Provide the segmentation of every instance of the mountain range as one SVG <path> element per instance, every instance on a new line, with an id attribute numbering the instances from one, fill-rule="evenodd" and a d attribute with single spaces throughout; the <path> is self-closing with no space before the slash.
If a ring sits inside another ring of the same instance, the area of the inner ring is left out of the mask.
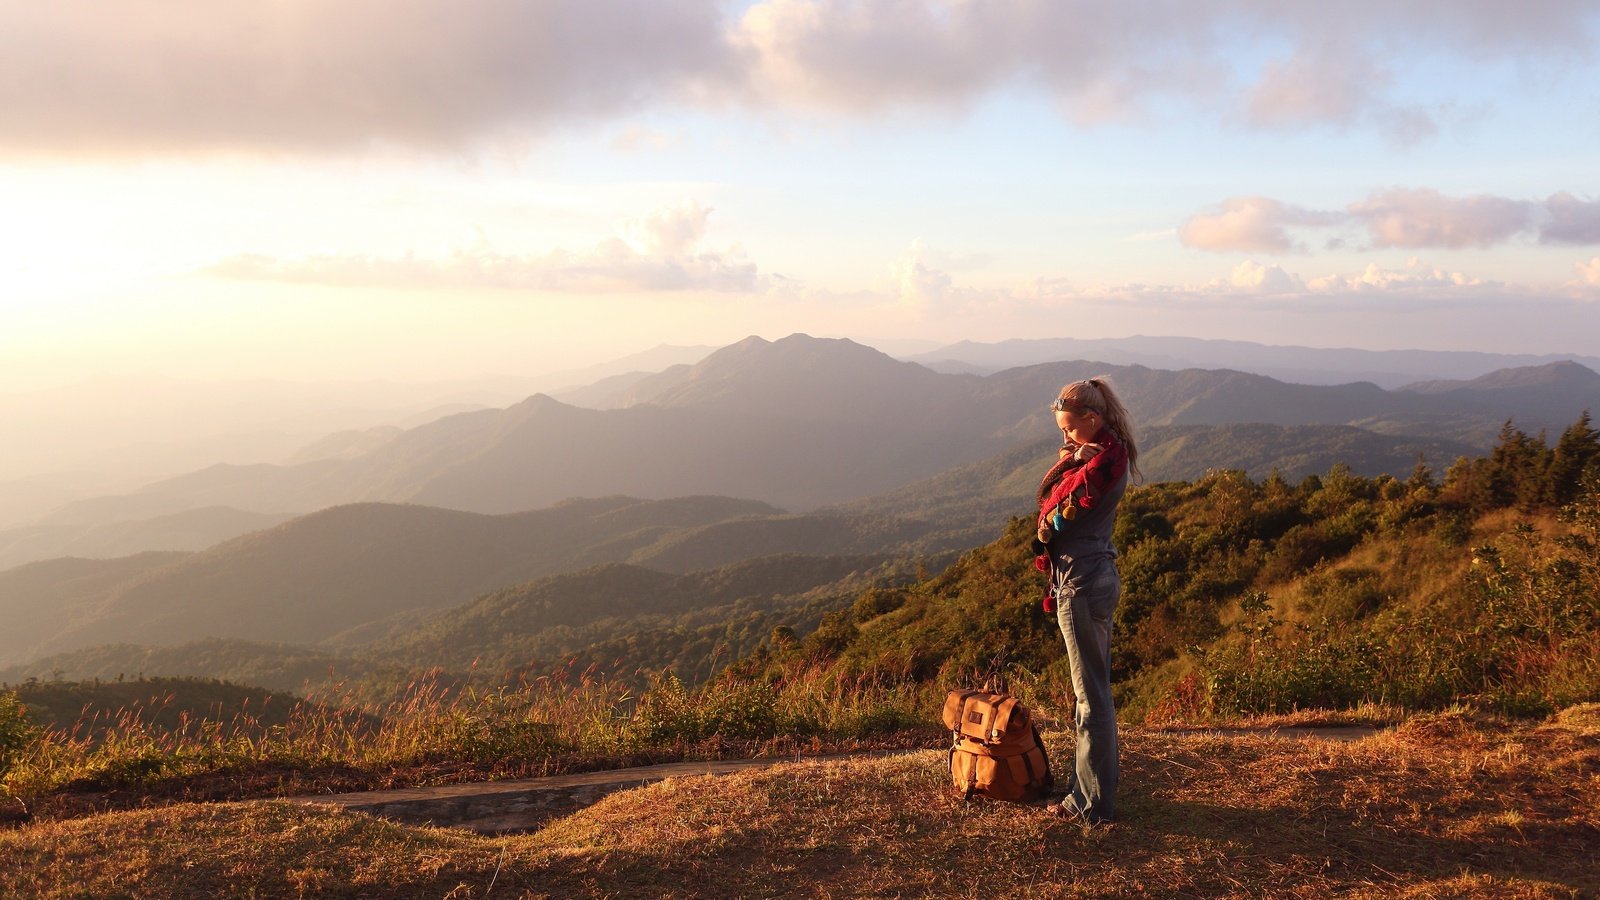
<path id="1" fill-rule="evenodd" d="M 269 521 L 355 502 L 408 503 L 488 514 L 505 514 L 547 506 L 569 497 L 618 495 L 655 499 L 691 494 L 743 497 L 797 512 L 851 504 L 1048 440 L 1055 429 L 1044 407 L 1062 383 L 1109 373 L 1145 435 L 1146 475 L 1153 480 L 1191 477 L 1209 467 L 1236 466 L 1261 476 L 1274 467 L 1288 474 L 1323 470 L 1345 452 L 1358 472 L 1407 471 L 1421 452 L 1437 463 L 1487 448 L 1508 417 L 1526 430 L 1559 429 L 1600 400 L 1600 374 L 1574 362 L 1555 362 L 1452 381 L 1432 380 L 1389 391 L 1370 383 L 1307 386 L 1234 370 L 1168 370 L 1084 361 L 1039 363 L 985 375 L 939 373 L 849 341 L 793 335 L 773 343 L 754 337 L 657 373 L 630 377 L 606 397 L 597 389 L 588 400 L 605 408 L 581 408 L 540 394 L 507 408 L 456 413 L 409 429 L 335 435 L 320 443 L 320 458 L 285 465 L 218 465 L 152 484 L 136 492 L 71 502 L 35 523 L 0 533 L 0 566 L 57 555 L 201 548 Z M 1243 433 L 1230 430 L 1246 424 L 1280 427 Z"/>
<path id="2" fill-rule="evenodd" d="M 1474 379 L 1500 369 L 1539 367 L 1552 362 L 1575 361 L 1591 369 L 1600 369 L 1600 358 L 1567 354 L 1508 354 L 1466 351 L 1382 350 L 1265 345 L 1252 342 L 1181 337 L 1135 336 L 1120 338 L 1079 339 L 1073 338 L 1014 339 L 993 343 L 965 341 L 904 356 L 939 371 L 987 374 L 1015 367 L 1065 359 L 1091 359 L 1118 365 L 1139 365 L 1162 369 L 1234 369 L 1294 383 L 1334 385 L 1365 381 L 1393 390 L 1419 381 Z"/>

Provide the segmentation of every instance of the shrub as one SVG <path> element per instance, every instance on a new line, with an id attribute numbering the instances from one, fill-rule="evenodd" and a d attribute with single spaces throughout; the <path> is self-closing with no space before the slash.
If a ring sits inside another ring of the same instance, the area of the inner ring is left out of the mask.
<path id="1" fill-rule="evenodd" d="M 1301 602 L 1301 610 L 1314 616 L 1340 622 L 1352 622 L 1376 612 L 1384 603 L 1388 596 L 1381 590 L 1379 573 L 1370 569 L 1355 567 L 1319 570 L 1306 577 L 1303 583 L 1304 598 Z"/>
<path id="2" fill-rule="evenodd" d="M 1250 592 L 1240 602 L 1243 617 L 1230 635 L 1200 654 L 1199 667 L 1205 674 L 1206 691 L 1215 712 L 1226 714 L 1287 712 L 1302 708 L 1341 708 L 1381 698 L 1380 657 L 1378 649 L 1360 631 L 1336 629 L 1325 622 L 1319 628 L 1301 624 L 1289 626 L 1273 614 L 1268 596 L 1260 592 Z"/>
<path id="3" fill-rule="evenodd" d="M 639 700 L 629 729 L 638 745 L 652 747 L 695 742 L 715 736 L 731 739 L 759 739 L 771 737 L 783 729 L 778 709 L 778 692 L 772 685 L 759 681 L 739 681 L 727 679 L 691 690 L 674 674 L 668 673 L 657 678 Z"/>
<path id="4" fill-rule="evenodd" d="M 0 779 L 4 778 L 25 748 L 37 736 L 39 729 L 27 716 L 26 710 L 14 692 L 4 691 L 0 693 Z"/>
<path id="5" fill-rule="evenodd" d="M 904 589 L 896 588 L 872 588 L 863 592 L 853 606 L 852 613 L 854 620 L 859 623 L 864 622 L 900 608 L 906 602 L 906 593 Z"/>

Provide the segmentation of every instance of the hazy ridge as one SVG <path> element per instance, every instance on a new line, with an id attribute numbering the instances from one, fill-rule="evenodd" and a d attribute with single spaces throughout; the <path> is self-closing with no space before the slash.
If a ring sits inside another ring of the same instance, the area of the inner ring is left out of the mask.
<path id="1" fill-rule="evenodd" d="M 1575 364 L 1523 372 L 1521 384 L 1500 389 L 1386 391 L 1372 384 L 1299 385 L 1238 371 L 1189 369 L 1174 371 L 1091 362 L 1056 362 L 1013 368 L 985 377 L 941 374 L 857 344 L 795 335 L 773 343 L 755 337 L 715 352 L 697 364 L 660 373 L 624 408 L 582 409 L 539 394 L 513 406 L 453 415 L 394 435 L 364 454 L 292 465 L 215 466 L 150 485 L 136 493 L 72 502 L 45 521 L 84 524 L 146 519 L 201 506 L 225 506 L 264 513 L 307 512 L 334 504 L 367 501 L 415 503 L 485 513 L 516 512 L 576 496 L 628 495 L 651 498 L 697 493 L 747 497 L 796 511 L 844 503 L 928 478 L 1051 433 L 1041 409 L 1062 382 L 1110 373 L 1140 425 L 1349 425 L 1386 434 L 1452 440 L 1485 450 L 1508 416 L 1529 430 L 1558 429 L 1600 396 L 1600 377 Z"/>

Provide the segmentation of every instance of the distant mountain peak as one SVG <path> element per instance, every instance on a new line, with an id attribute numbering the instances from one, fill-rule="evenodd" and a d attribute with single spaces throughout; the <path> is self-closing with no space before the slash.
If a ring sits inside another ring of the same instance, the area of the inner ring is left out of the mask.
<path id="1" fill-rule="evenodd" d="M 1572 360 L 1560 360 L 1540 365 L 1499 369 L 1470 380 L 1440 380 L 1421 382 L 1405 386 L 1402 390 L 1415 393 L 1436 394 L 1457 391 L 1494 391 L 1535 387 L 1581 389 L 1600 389 L 1600 373 Z"/>
<path id="2" fill-rule="evenodd" d="M 511 414 L 511 419 L 521 421 L 536 415 L 547 415 L 554 412 L 574 412 L 581 409 L 543 393 L 536 393 L 509 408 L 505 411 Z"/>
<path id="3" fill-rule="evenodd" d="M 844 338 L 818 338 L 802 333 L 794 333 L 775 341 L 767 341 L 755 335 L 713 353 L 686 373 L 686 381 L 698 381 L 753 374 L 758 370 L 774 373 L 816 368 L 831 369 L 841 365 L 853 366 L 870 365 L 899 369 L 908 365 L 875 349 Z"/>

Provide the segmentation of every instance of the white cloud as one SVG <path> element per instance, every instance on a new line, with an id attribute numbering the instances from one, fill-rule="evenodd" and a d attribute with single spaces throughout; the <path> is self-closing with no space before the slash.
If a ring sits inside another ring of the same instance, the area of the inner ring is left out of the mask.
<path id="1" fill-rule="evenodd" d="M 1300 209 L 1266 197 L 1235 197 L 1224 201 L 1218 210 L 1193 216 L 1179 229 L 1178 236 L 1183 244 L 1200 249 L 1221 252 L 1235 251 L 1269 253 L 1285 253 L 1298 248 L 1288 231 L 1290 226 L 1324 226 L 1339 221 L 1337 214 Z"/>
<path id="2" fill-rule="evenodd" d="M 1379 50 L 1348 39 L 1324 41 L 1307 40 L 1289 56 L 1264 63 L 1257 83 L 1245 93 L 1245 120 L 1258 127 L 1296 130 L 1320 125 L 1351 126 L 1369 124 L 1399 145 L 1413 145 L 1438 133 L 1441 117 L 1449 109 L 1429 109 L 1414 103 L 1404 103 L 1388 99 L 1397 79 L 1391 68 L 1378 60 Z"/>
<path id="3" fill-rule="evenodd" d="M 1488 286 L 1490 282 L 1458 272 L 1451 272 L 1432 267 L 1413 257 L 1404 269 L 1386 269 L 1375 263 L 1369 264 L 1362 272 L 1355 274 L 1334 274 L 1313 279 L 1305 285 L 1311 292 L 1364 292 L 1442 287 L 1469 288 Z"/>
<path id="4" fill-rule="evenodd" d="M 928 251 L 921 239 L 913 242 L 906 254 L 889 266 L 898 304 L 913 309 L 926 309 L 941 305 L 951 296 L 953 281 L 948 273 L 930 266 L 926 259 Z"/>
<path id="5" fill-rule="evenodd" d="M 657 210 L 624 226 L 623 236 L 641 256 L 669 259 L 686 257 L 705 235 L 710 209 L 694 201 L 681 206 Z"/>
<path id="6" fill-rule="evenodd" d="M 672 291 L 677 290 L 751 292 L 763 286 L 755 265 L 745 260 L 738 246 L 722 252 L 698 250 L 711 210 L 696 203 L 662 210 L 625 224 L 616 235 L 581 253 L 558 250 L 532 254 L 504 254 L 481 242 L 438 259 L 406 254 L 398 257 L 354 256 L 320 256 L 287 260 L 252 254 L 232 257 L 207 270 L 209 274 L 233 278 L 356 286 L 415 287 L 483 287 L 576 292 Z"/>
<path id="7" fill-rule="evenodd" d="M 1219 252 L 1283 253 L 1305 249 L 1292 238 L 1289 228 L 1322 228 L 1357 225 L 1366 230 L 1370 245 L 1382 248 L 1488 248 L 1537 231 L 1539 242 L 1550 244 L 1600 244 L 1600 201 L 1582 199 L 1562 191 L 1541 202 L 1486 195 L 1450 197 L 1428 188 L 1391 188 L 1349 205 L 1344 212 L 1303 209 L 1266 197 L 1233 197 L 1214 209 L 1191 217 L 1178 231 L 1179 240 L 1187 246 Z M 1346 246 L 1350 242 L 1337 234 L 1329 239 L 1330 246 Z"/>
<path id="8" fill-rule="evenodd" d="M 1346 48 L 1304 47 L 1287 59 L 1269 61 L 1262 69 L 1259 81 L 1248 93 L 1246 109 L 1249 119 L 1257 125 L 1276 126 L 1353 122 L 1372 105 L 1377 90 L 1392 79 L 1361 52 Z"/>
<path id="9" fill-rule="evenodd" d="M 1555 244 L 1600 244 L 1600 200 L 1583 200 L 1565 191 L 1548 197 L 1545 206 L 1549 219 L 1540 231 L 1540 242 Z"/>
<path id="10" fill-rule="evenodd" d="M 1588 261 L 1575 263 L 1574 268 L 1579 277 L 1581 284 L 1592 287 L 1600 287 L 1600 257 L 1596 257 Z"/>
<path id="11" fill-rule="evenodd" d="M 1293 275 L 1276 265 L 1262 265 L 1252 261 L 1245 261 L 1236 266 L 1226 283 L 1228 288 L 1249 293 L 1270 294 L 1285 294 L 1303 290 L 1304 286 L 1298 277 Z"/>
<path id="12" fill-rule="evenodd" d="M 1529 202 L 1485 195 L 1460 198 L 1446 197 L 1433 189 L 1402 189 L 1396 188 L 1376 194 L 1349 207 L 1351 215 L 1365 222 L 1376 246 L 1408 248 L 1436 247 L 1455 248 L 1492 246 L 1506 241 L 1531 226 L 1538 207 Z"/>

